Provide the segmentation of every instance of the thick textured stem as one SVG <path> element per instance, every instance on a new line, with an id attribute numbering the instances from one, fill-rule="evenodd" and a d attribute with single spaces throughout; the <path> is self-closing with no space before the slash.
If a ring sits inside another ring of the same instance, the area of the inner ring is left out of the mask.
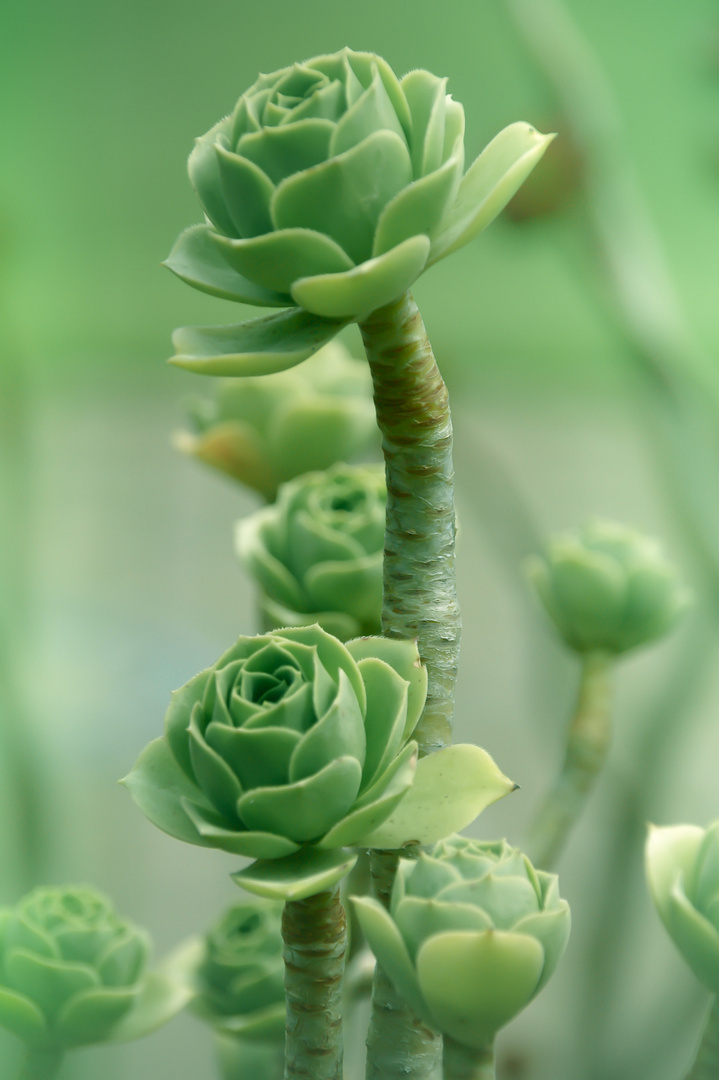
<path id="1" fill-rule="evenodd" d="M 715 998 L 712 1005 L 704 1030 L 696 1058 L 685 1080 L 717 1080 L 719 1076 L 719 999 Z"/>
<path id="2" fill-rule="evenodd" d="M 385 540 L 382 629 L 385 636 L 417 639 L 421 659 L 428 669 L 429 685 L 426 707 L 415 734 L 424 755 L 450 743 L 461 626 L 455 581 L 455 520 L 452 454 L 452 429 L 447 391 L 438 369 L 421 317 L 410 293 L 372 314 L 359 324 L 373 379 L 378 424 L 382 433 L 388 494 Z"/>
<path id="3" fill-rule="evenodd" d="M 486 1047 L 482 1049 L 471 1048 L 457 1042 L 449 1036 L 444 1037 L 444 1080 L 495 1080 L 495 1061 L 493 1047 Z"/>
<path id="4" fill-rule="evenodd" d="M 536 867 L 546 870 L 553 868 L 566 843 L 572 829 L 582 813 L 588 794 L 605 761 L 611 733 L 611 677 L 612 658 L 604 652 L 591 652 L 583 658 L 579 695 L 568 733 L 565 761 L 557 783 L 540 810 L 533 827 L 526 847 Z"/>
<path id="5" fill-rule="evenodd" d="M 372 1011 L 367 1039 L 367 1059 L 366 1080 L 441 1080 L 442 1038 L 417 1017 L 397 992 L 378 964 L 375 971 L 372 999 Z M 392 851 L 373 851 L 370 864 L 375 896 L 387 907 L 400 853 Z M 402 851 L 404 857 L 413 853 Z"/>
<path id="6" fill-rule="evenodd" d="M 42 1049 L 28 1047 L 27 1054 L 20 1073 L 19 1080 L 54 1080 L 58 1075 L 64 1056 L 62 1050 Z"/>
<path id="7" fill-rule="evenodd" d="M 343 1066 L 342 993 L 346 946 L 346 928 L 345 913 L 340 901 L 338 888 L 303 899 L 285 903 L 282 924 L 285 966 L 285 988 L 287 1008 L 285 1055 L 285 1080 L 342 1080 Z"/>

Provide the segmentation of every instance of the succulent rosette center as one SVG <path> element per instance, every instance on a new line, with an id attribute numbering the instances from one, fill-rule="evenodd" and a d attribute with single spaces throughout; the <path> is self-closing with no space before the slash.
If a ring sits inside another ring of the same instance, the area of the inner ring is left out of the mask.
<path id="1" fill-rule="evenodd" d="M 272 626 L 314 622 L 344 640 L 363 634 L 379 633 L 382 601 L 382 565 L 386 504 L 386 491 L 383 466 L 335 466 L 325 472 L 308 474 L 280 487 L 277 502 L 242 521 L 237 528 L 237 546 L 241 559 L 262 589 L 264 614 Z"/>

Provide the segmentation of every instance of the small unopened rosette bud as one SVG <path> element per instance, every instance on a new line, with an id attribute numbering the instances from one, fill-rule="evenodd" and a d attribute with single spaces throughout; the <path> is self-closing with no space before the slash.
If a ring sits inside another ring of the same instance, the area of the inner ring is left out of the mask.
<path id="1" fill-rule="evenodd" d="M 283 947 L 281 928 L 282 903 L 270 900 L 257 899 L 231 906 L 205 936 L 195 975 L 197 996 L 193 1003 L 193 1011 L 219 1031 L 257 1041 L 284 1042 L 285 1009 Z"/>
<path id="2" fill-rule="evenodd" d="M 269 627 L 316 623 L 343 640 L 380 632 L 382 601 L 382 567 L 386 506 L 386 490 L 383 466 L 335 466 L 327 471 L 311 473 L 282 486 L 275 503 L 238 523 L 237 549 L 243 563 L 262 590 L 262 608 Z"/>
<path id="3" fill-rule="evenodd" d="M 528 560 L 527 570 L 538 596 L 562 638 L 569 647 L 581 653 L 596 651 L 620 654 L 661 637 L 673 627 L 688 602 L 688 593 L 681 583 L 676 567 L 666 558 L 657 542 L 626 526 L 603 520 L 589 522 L 579 533 L 559 535 L 549 541 L 545 555 Z"/>
<path id="4" fill-rule="evenodd" d="M 341 327 L 400 297 L 426 268 L 468 242 L 494 219 L 541 157 L 549 141 L 524 122 L 513 124 L 498 134 L 464 175 L 464 110 L 446 91 L 446 80 L 423 70 L 413 70 L 399 80 L 381 56 L 346 49 L 261 76 L 242 96 L 232 112 L 197 141 L 189 162 L 189 173 L 208 220 L 182 233 L 166 262 L 170 269 L 192 286 L 218 296 L 256 305 L 287 308 L 284 313 L 238 327 L 184 329 L 175 334 L 176 364 L 211 374 L 261 374 L 297 364 L 334 336 Z"/>
<path id="5" fill-rule="evenodd" d="M 299 367 L 262 378 L 221 380 L 215 399 L 201 401 L 191 410 L 195 432 L 179 432 L 174 438 L 176 448 L 227 474 L 263 495 L 269 501 L 274 499 L 279 485 L 307 472 L 327 468 L 338 461 L 347 461 L 379 444 L 369 369 L 366 362 L 354 359 L 339 341 L 332 341 Z"/>
<path id="6" fill-rule="evenodd" d="M 135 801 L 153 823 L 176 838 L 259 860 L 233 877 L 245 888 L 260 895 L 296 900 L 333 887 L 357 861 L 345 846 L 373 846 L 377 834 L 385 842 L 376 846 L 398 847 L 412 839 L 428 842 L 466 825 L 487 805 L 513 787 L 488 755 L 475 746 L 452 746 L 417 765 L 417 744 L 410 739 L 424 706 L 427 679 L 414 642 L 369 637 L 343 643 L 316 626 L 281 629 L 258 637 L 243 637 L 215 664 L 174 693 L 166 718 L 166 735 L 147 746 L 126 782 Z M 431 812 L 439 800 L 442 804 L 438 815 Z M 410 820 L 402 813 L 407 802 Z M 430 837 L 434 827 L 445 830 Z"/>
<path id="7" fill-rule="evenodd" d="M 715 994 L 719 994 L 719 821 L 705 829 L 689 825 L 650 828 L 646 849 L 646 869 L 650 890 L 663 924 L 683 958 L 699 980 Z"/>
<path id="8" fill-rule="evenodd" d="M 0 909 L 0 1023 L 34 1048 L 55 1051 L 106 1041 L 123 1041 L 137 1038 L 155 1029 L 184 1007 L 191 995 L 187 986 L 159 971 L 147 972 L 150 941 L 147 933 L 117 915 L 109 901 L 94 890 L 84 886 L 39 888 L 22 899 L 14 909 Z"/>
<path id="9" fill-rule="evenodd" d="M 379 902 L 368 898 L 355 899 L 359 921 L 380 966 L 415 1012 L 433 1028 L 472 1048 L 481 1049 L 490 1046 L 497 1032 L 531 1001 L 552 975 L 566 947 L 570 928 L 569 907 L 559 896 L 557 876 L 534 869 L 525 855 L 505 842 L 487 843 L 452 836 L 415 861 L 401 860 L 392 892 L 389 913 Z"/>

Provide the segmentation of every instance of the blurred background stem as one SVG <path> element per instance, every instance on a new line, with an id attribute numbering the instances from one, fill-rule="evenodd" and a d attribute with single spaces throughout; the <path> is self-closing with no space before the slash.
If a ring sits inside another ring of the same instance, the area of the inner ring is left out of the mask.
<path id="1" fill-rule="evenodd" d="M 611 679 L 613 658 L 604 652 L 591 652 L 582 658 L 580 682 L 578 698 L 568 731 L 565 759 L 557 782 L 539 811 L 530 831 L 526 848 L 535 867 L 546 870 L 553 870 L 574 826 L 582 813 L 588 794 L 605 761 L 611 734 Z"/>

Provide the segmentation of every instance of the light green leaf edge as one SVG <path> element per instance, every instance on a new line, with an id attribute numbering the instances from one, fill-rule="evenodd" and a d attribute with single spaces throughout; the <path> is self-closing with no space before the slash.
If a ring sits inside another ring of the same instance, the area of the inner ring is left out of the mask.
<path id="1" fill-rule="evenodd" d="M 350 319 L 328 319 L 297 308 L 293 308 L 239 324 L 211 327 L 183 327 L 176 330 L 172 338 L 176 353 L 169 362 L 182 368 L 201 374 L 216 376 L 255 376 L 275 373 L 295 366 L 312 355 L 334 338 Z"/>
<path id="2" fill-rule="evenodd" d="M 255 862 L 248 867 L 231 875 L 235 882 L 250 893 L 267 898 L 287 901 L 303 899 L 331 889 L 351 871 L 359 857 L 343 849 L 333 850 L 320 850 L 316 848 L 304 848 L 295 854 L 282 859 Z"/>
<path id="3" fill-rule="evenodd" d="M 501 130 L 483 150 L 462 179 L 455 202 L 438 230 L 431 236 L 432 246 L 427 266 L 431 265 L 463 246 L 491 223 L 509 201 L 539 161 L 555 136 L 542 134 L 525 122 L 516 122 Z"/>
<path id="4" fill-rule="evenodd" d="M 516 788 L 515 784 L 504 775 L 487 752 L 472 744 L 454 744 L 419 760 L 413 785 L 395 810 L 381 827 L 362 839 L 362 846 L 380 849 L 397 849 L 412 841 L 423 845 L 433 843 L 465 828 L 489 805 Z"/>

